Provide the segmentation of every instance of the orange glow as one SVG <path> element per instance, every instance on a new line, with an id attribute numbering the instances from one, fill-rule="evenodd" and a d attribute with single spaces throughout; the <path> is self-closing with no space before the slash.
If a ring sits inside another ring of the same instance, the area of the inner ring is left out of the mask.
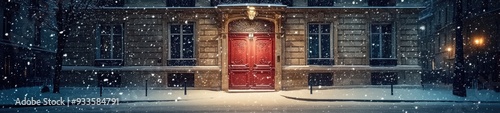
<path id="1" fill-rule="evenodd" d="M 474 39 L 474 44 L 478 45 L 482 45 L 483 43 L 483 39 L 481 38 L 478 38 Z"/>
<path id="2" fill-rule="evenodd" d="M 446 49 L 449 53 L 452 49 L 451 47 L 447 47 Z"/>

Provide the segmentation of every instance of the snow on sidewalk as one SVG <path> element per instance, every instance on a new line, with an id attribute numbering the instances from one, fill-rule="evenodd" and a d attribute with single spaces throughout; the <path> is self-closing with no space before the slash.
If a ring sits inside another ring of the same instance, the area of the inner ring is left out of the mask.
<path id="1" fill-rule="evenodd" d="M 47 93 L 40 93 L 41 87 L 20 87 L 22 88 L 17 88 L 2 90 L 0 90 L 0 105 L 14 105 L 17 99 L 23 100 L 26 96 L 26 100 L 31 100 L 32 97 L 34 101 L 35 100 L 39 100 L 43 101 L 44 98 L 50 99 L 57 100 L 61 98 L 65 100 L 70 99 L 83 98 L 118 98 L 120 102 L 131 101 L 145 101 L 149 100 L 160 101 L 176 101 L 206 99 L 214 98 L 217 94 L 218 95 L 225 92 L 220 91 L 198 90 L 187 90 L 188 95 L 184 95 L 184 90 L 170 90 L 166 89 L 162 90 L 148 90 L 148 94 L 149 95 L 145 96 L 145 90 L 138 88 L 103 88 L 102 97 L 100 97 L 99 92 L 99 87 L 65 87 L 60 89 L 61 93 L 57 94 L 49 92 Z"/>
<path id="2" fill-rule="evenodd" d="M 321 99 L 330 100 L 334 99 L 345 100 L 418 100 L 445 101 L 467 101 L 500 102 L 500 93 L 489 90 L 481 90 L 469 89 L 467 92 L 467 97 L 460 97 L 452 95 L 452 91 L 451 88 L 433 88 L 429 89 L 413 88 L 394 88 L 394 95 L 390 95 L 390 88 L 355 88 L 321 89 L 314 89 L 313 94 L 308 94 L 310 93 L 308 89 L 275 92 L 231 93 L 221 91 L 199 90 L 188 90 L 188 95 L 184 95 L 184 90 L 158 89 L 160 90 L 148 90 L 148 96 L 145 96 L 145 90 L 141 88 L 104 88 L 103 91 L 102 97 L 99 96 L 99 87 L 67 87 L 61 88 L 61 93 L 57 94 L 51 93 L 40 93 L 41 87 L 22 87 L 12 89 L 0 90 L 0 105 L 13 105 L 18 97 L 21 101 L 26 97 L 27 101 L 32 98 L 36 100 L 41 100 L 45 98 L 58 99 L 92 98 L 118 98 L 121 102 L 130 101 L 174 101 L 197 100 L 215 100 L 231 102 L 231 101 L 240 102 L 255 101 L 256 98 L 270 101 L 271 102 L 277 101 L 282 96 L 306 99 Z"/>
<path id="3" fill-rule="evenodd" d="M 453 95 L 451 88 L 435 88 L 431 89 L 411 88 L 394 88 L 394 95 L 391 95 L 391 88 L 357 88 L 325 89 L 313 89 L 313 94 L 310 94 L 310 90 L 306 89 L 299 90 L 283 91 L 280 92 L 282 96 L 310 100 L 397 100 L 406 100 L 415 101 L 413 100 L 422 101 L 496 101 L 500 102 L 500 93 L 495 92 L 490 90 L 483 90 L 467 89 L 467 97 L 461 97 Z"/>

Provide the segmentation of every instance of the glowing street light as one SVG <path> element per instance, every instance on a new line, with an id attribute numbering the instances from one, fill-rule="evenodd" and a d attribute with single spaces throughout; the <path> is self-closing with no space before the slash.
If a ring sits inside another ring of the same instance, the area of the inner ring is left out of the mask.
<path id="1" fill-rule="evenodd" d="M 448 53 L 448 59 L 452 59 L 452 54 L 451 56 L 452 51 L 451 53 L 452 49 L 452 47 L 450 46 L 446 48 L 446 50 Z"/>
<path id="2" fill-rule="evenodd" d="M 484 41 L 483 40 L 482 38 L 478 38 L 474 39 L 474 44 L 478 45 L 482 45 Z"/>

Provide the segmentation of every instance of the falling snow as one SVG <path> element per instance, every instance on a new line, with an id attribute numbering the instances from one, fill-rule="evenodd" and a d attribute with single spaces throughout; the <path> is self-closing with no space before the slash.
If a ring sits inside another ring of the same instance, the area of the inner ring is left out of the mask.
<path id="1" fill-rule="evenodd" d="M 0 112 L 212 112 L 444 112 L 495 112 L 500 110 L 500 51 L 500 31 L 500 4 L 499 0 L 461 0 L 461 5 L 457 4 L 459 0 L 166 0 L 82 0 L 6 0 L 0 4 L 1 8 L 0 71 Z M 70 102 L 74 99 L 88 99 L 87 102 L 104 99 L 113 99 L 99 105 L 84 105 Z M 38 100 L 42 101 L 46 99 L 66 101 L 68 105 L 32 105 Z M 117 102 L 110 106 L 108 102 Z"/>

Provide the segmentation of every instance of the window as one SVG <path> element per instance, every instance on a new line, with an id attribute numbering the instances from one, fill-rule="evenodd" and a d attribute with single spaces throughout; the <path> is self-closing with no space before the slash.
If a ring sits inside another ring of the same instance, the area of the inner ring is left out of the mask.
<path id="1" fill-rule="evenodd" d="M 333 86 L 333 77 L 331 73 L 310 73 L 309 76 L 308 84 L 311 86 Z"/>
<path id="2" fill-rule="evenodd" d="M 370 65 L 396 65 L 395 52 L 395 46 L 394 39 L 392 35 L 392 25 L 390 24 L 372 24 L 371 27 L 371 33 L 370 37 L 371 41 L 371 53 L 370 57 L 371 57 Z"/>
<path id="3" fill-rule="evenodd" d="M 98 66 L 121 66 L 123 63 L 123 28 L 121 24 L 116 24 L 118 25 L 100 25 L 98 29 L 96 42 L 97 47 L 95 65 Z"/>
<path id="4" fill-rule="evenodd" d="M 327 23 L 310 23 L 308 26 L 308 51 L 307 53 L 308 59 L 307 61 L 309 65 L 333 65 L 334 60 L 332 56 L 333 56 L 332 49 L 333 45 L 331 39 L 331 25 Z"/>
<path id="5" fill-rule="evenodd" d="M 308 0 L 308 6 L 334 6 L 334 0 Z"/>
<path id="6" fill-rule="evenodd" d="M 396 0 L 369 0 L 368 3 L 369 6 L 395 6 L 396 4 Z"/>
<path id="7" fill-rule="evenodd" d="M 170 33 L 169 44 L 169 59 L 167 63 L 167 65 L 172 66 L 193 66 L 195 65 L 194 38 L 194 24 L 192 23 L 189 23 L 185 24 L 171 24 L 169 29 Z"/>
<path id="8" fill-rule="evenodd" d="M 14 16 L 20 9 L 20 5 L 18 3 L 14 2 L 9 2 L 2 4 L 5 5 L 5 9 L 3 6 L 1 10 L 3 10 L 3 16 L 2 20 L 3 24 L 3 30 L 2 28 L 3 33 L 0 35 L 2 35 L 2 39 L 6 40 L 10 40 L 11 34 L 14 28 L 13 26 L 15 21 Z"/>
<path id="9" fill-rule="evenodd" d="M 394 84 L 394 85 L 398 84 L 397 79 L 398 79 L 397 74 L 398 73 L 392 72 L 374 72 L 372 73 L 371 74 L 371 81 L 372 85 L 389 85 Z"/>
<path id="10" fill-rule="evenodd" d="M 169 73 L 167 76 L 168 81 L 167 84 L 168 87 L 184 87 L 184 84 L 187 87 L 194 87 L 194 73 Z"/>
<path id="11" fill-rule="evenodd" d="M 34 21 L 35 19 L 33 26 L 34 24 L 34 36 L 33 34 L 34 40 L 34 45 L 40 47 L 41 43 L 41 36 L 42 36 L 41 32 L 42 24 L 42 20 L 40 16 L 34 16 Z M 43 15 L 41 10 L 40 1 L 36 0 L 31 0 L 30 9 L 30 14 L 28 15 Z"/>
<path id="12" fill-rule="evenodd" d="M 123 7 L 125 3 L 124 0 L 98 0 L 98 1 L 97 5 L 101 7 Z"/>
<path id="13" fill-rule="evenodd" d="M 119 73 L 115 72 L 97 72 L 98 80 L 98 86 L 109 87 L 120 87 L 121 83 L 121 77 Z"/>
<path id="14" fill-rule="evenodd" d="M 252 3 L 269 4 L 281 4 L 289 6 L 292 6 L 293 4 L 293 0 L 210 0 L 212 6 L 216 6 L 220 4 L 229 4 L 246 3 Z"/>
<path id="15" fill-rule="evenodd" d="M 166 0 L 166 6 L 169 7 L 195 7 L 195 4 L 196 0 Z"/>

